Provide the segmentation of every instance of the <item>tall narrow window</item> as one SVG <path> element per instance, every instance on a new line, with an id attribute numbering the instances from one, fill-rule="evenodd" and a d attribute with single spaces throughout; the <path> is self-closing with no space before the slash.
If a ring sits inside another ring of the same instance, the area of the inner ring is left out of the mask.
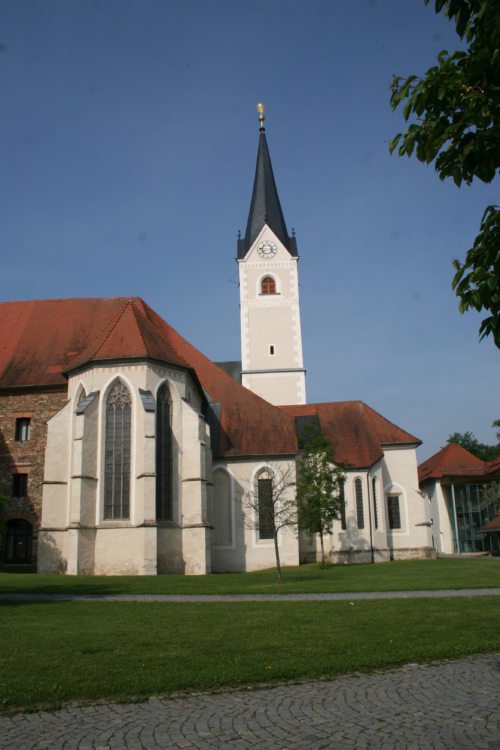
<path id="1" fill-rule="evenodd" d="M 263 278 L 261 284 L 261 294 L 266 295 L 272 294 L 276 294 L 276 283 L 274 278 L 268 276 Z"/>
<path id="2" fill-rule="evenodd" d="M 387 496 L 388 511 L 389 527 L 391 529 L 400 529 L 401 527 L 400 509 L 399 502 L 399 498 L 396 494 L 396 496 Z"/>
<path id="3" fill-rule="evenodd" d="M 231 491 L 231 478 L 225 470 L 221 469 L 216 469 L 213 474 L 214 490 L 213 496 L 214 500 L 214 546 L 229 546 L 233 543 L 232 534 L 232 514 Z"/>
<path id="4" fill-rule="evenodd" d="M 258 479 L 258 513 L 259 535 L 259 539 L 272 539 L 274 535 L 274 517 L 273 508 L 272 485 L 272 479 L 268 472 L 264 472 Z"/>
<path id="5" fill-rule="evenodd" d="M 355 483 L 356 509 L 357 515 L 357 523 L 358 529 L 364 529 L 364 515 L 363 498 L 362 483 L 360 478 L 356 478 Z"/>
<path id="6" fill-rule="evenodd" d="M 376 479 L 374 476 L 372 479 L 372 489 L 373 501 L 374 515 L 374 519 L 375 529 L 378 529 L 378 513 L 377 494 L 377 490 Z"/>
<path id="7" fill-rule="evenodd" d="M 340 492 L 341 502 L 342 500 L 341 511 L 341 528 L 342 530 L 346 530 L 347 526 L 346 525 L 346 516 L 345 493 L 345 486 L 346 485 L 342 484 Z"/>
<path id="8" fill-rule="evenodd" d="M 16 418 L 15 438 L 16 442 L 25 442 L 29 441 L 30 437 L 30 433 L 31 421 L 29 417 Z"/>
<path id="9" fill-rule="evenodd" d="M 106 399 L 105 458 L 104 495 L 104 519 L 128 519 L 130 515 L 130 466 L 131 444 L 131 399 L 130 394 L 126 386 L 121 380 L 117 380 L 111 388 Z"/>
<path id="10" fill-rule="evenodd" d="M 168 386 L 164 383 L 160 388 L 157 395 L 156 428 L 156 514 L 158 520 L 172 520 L 173 516 L 172 489 L 172 480 L 173 476 L 172 465 L 172 439 L 171 424 L 172 402 Z"/>

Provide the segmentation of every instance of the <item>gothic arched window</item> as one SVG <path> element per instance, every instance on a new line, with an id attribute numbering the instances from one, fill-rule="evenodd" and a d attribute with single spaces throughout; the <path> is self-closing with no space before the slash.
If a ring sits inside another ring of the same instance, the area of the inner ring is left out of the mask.
<path id="1" fill-rule="evenodd" d="M 378 529 L 378 513 L 377 490 L 377 484 L 376 479 L 374 476 L 372 479 L 373 508 L 374 506 L 374 517 L 375 529 Z"/>
<path id="2" fill-rule="evenodd" d="M 156 515 L 158 520 L 172 520 L 173 516 L 172 489 L 172 439 L 171 424 L 172 402 L 168 386 L 164 383 L 158 391 L 157 398 L 156 425 Z"/>
<path id="3" fill-rule="evenodd" d="M 364 529 L 364 515 L 363 498 L 362 483 L 360 478 L 356 478 L 355 483 L 356 509 L 357 517 L 357 523 L 358 529 Z"/>
<path id="4" fill-rule="evenodd" d="M 257 480 L 258 504 L 258 530 L 260 539 L 273 539 L 274 535 L 274 516 L 273 493 L 273 483 L 272 476 L 269 471 L 265 470 L 259 476 Z"/>
<path id="5" fill-rule="evenodd" d="M 275 279 L 269 276 L 267 276 L 262 279 L 261 286 L 261 294 L 266 295 L 272 294 L 276 294 L 276 284 Z"/>
<path id="6" fill-rule="evenodd" d="M 118 378 L 108 392 L 105 408 L 106 425 L 105 430 L 105 465 L 104 488 L 104 519 L 128 519 L 130 515 L 130 467 L 131 445 L 131 399 L 128 387 Z"/>

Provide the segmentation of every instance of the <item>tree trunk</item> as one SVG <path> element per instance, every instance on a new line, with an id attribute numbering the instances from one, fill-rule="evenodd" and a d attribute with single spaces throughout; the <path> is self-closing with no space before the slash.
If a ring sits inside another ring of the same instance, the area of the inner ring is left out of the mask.
<path id="1" fill-rule="evenodd" d="M 279 584 L 283 583 L 280 561 L 279 549 L 278 544 L 277 532 L 275 532 L 274 537 L 274 543 L 276 562 L 277 576 L 277 580 Z"/>
<path id="2" fill-rule="evenodd" d="M 321 530 L 319 533 L 320 537 L 321 555 L 321 567 L 324 568 L 325 566 L 325 560 L 324 545 L 323 534 Z"/>

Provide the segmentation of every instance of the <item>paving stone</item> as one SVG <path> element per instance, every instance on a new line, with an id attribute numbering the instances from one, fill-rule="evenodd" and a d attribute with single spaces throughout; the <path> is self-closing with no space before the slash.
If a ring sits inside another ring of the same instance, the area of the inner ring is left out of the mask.
<path id="1" fill-rule="evenodd" d="M 459 747 L 492 750 L 500 746 L 500 660 L 499 655 L 483 655 L 425 666 L 411 664 L 399 669 L 367 675 L 357 674 L 336 679 L 300 684 L 289 684 L 253 691 L 244 690 L 170 699 L 162 697 L 128 705 L 71 706 L 52 713 L 44 712 L 0 718 L 0 748 L 15 750 L 160 750 L 168 748 L 183 750 L 318 750 L 326 749 L 387 750 L 451 750 Z"/>

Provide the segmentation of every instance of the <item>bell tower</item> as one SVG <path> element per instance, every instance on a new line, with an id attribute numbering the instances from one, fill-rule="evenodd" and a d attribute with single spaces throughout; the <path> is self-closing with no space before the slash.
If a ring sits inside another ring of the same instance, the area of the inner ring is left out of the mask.
<path id="1" fill-rule="evenodd" d="M 259 141 L 254 185 L 245 236 L 237 240 L 237 260 L 239 272 L 241 334 L 242 385 L 273 404 L 306 404 L 305 373 L 303 361 L 298 278 L 298 256 L 296 238 L 288 234 L 275 183 L 264 127 L 264 106 L 258 103 L 259 121 Z"/>

